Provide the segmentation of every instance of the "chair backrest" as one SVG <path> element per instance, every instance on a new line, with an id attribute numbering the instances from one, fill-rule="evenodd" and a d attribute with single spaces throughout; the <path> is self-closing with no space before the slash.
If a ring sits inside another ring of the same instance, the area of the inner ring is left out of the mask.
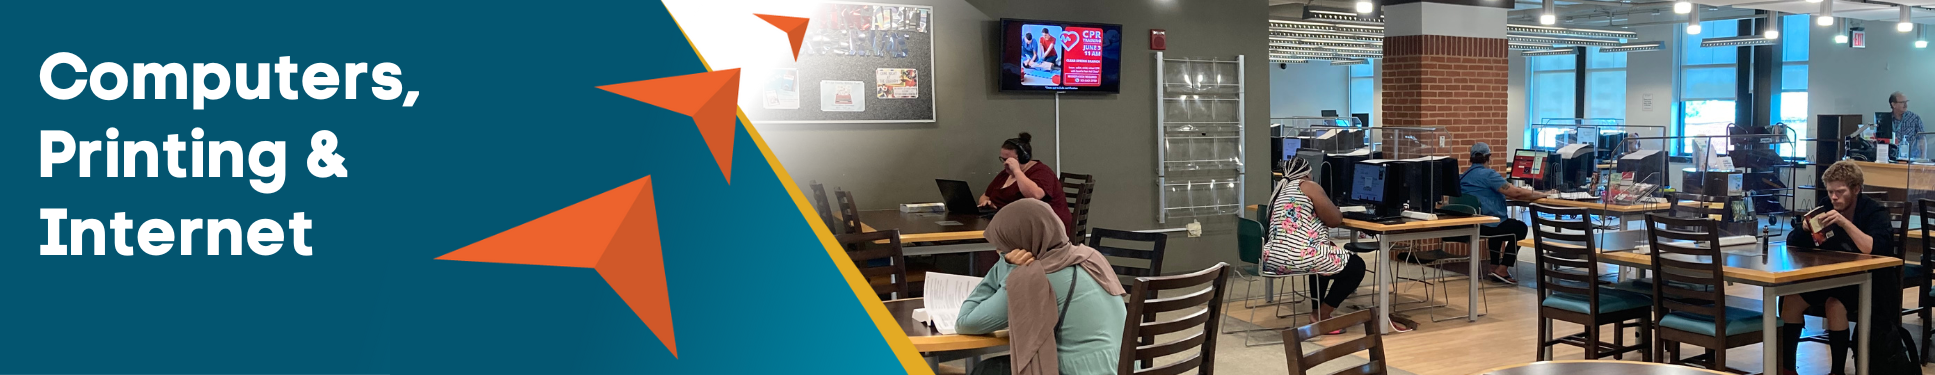
<path id="1" fill-rule="evenodd" d="M 1724 256 L 1719 241 L 1719 222 L 1708 219 L 1683 219 L 1648 213 L 1646 228 L 1650 246 L 1652 262 L 1651 270 L 1656 279 L 1653 283 L 1655 321 L 1673 312 L 1685 312 L 1714 317 L 1715 332 L 1726 333 L 1725 291 L 1722 265 Z M 1692 228 L 1691 232 L 1672 228 Z"/>
<path id="2" fill-rule="evenodd" d="M 1552 291 L 1586 296 L 1590 311 L 1598 311 L 1599 291 L 1596 285 L 1599 274 L 1597 244 L 1592 233 L 1593 225 L 1588 216 L 1589 212 L 1583 208 L 1565 208 L 1532 203 L 1531 207 L 1533 221 L 1532 230 L 1536 253 L 1536 275 L 1539 299 L 1545 299 Z M 1555 241 L 1563 241 L 1576 244 L 1563 244 Z M 1566 216 L 1577 219 L 1565 220 Z"/>
<path id="3" fill-rule="evenodd" d="M 1230 270 L 1229 264 L 1220 262 L 1204 270 L 1181 275 L 1140 277 L 1135 278 L 1128 297 L 1127 316 L 1119 358 L 1117 375 L 1173 375 L 1193 370 L 1202 375 L 1213 375 L 1220 318 L 1223 312 L 1224 289 Z M 1163 364 L 1153 363 L 1156 358 L 1195 350 L 1193 355 L 1179 361 Z M 1157 321 L 1154 317 L 1159 313 L 1193 311 L 1173 320 Z M 1166 342 L 1155 342 L 1157 335 L 1191 332 L 1182 338 Z M 1153 298 L 1159 291 L 1194 291 L 1167 298 Z"/>
<path id="4" fill-rule="evenodd" d="M 1163 260 L 1167 235 L 1160 233 L 1145 233 L 1098 228 L 1091 231 L 1086 244 L 1106 256 L 1131 260 L 1111 259 L 1110 261 L 1117 275 L 1127 277 L 1156 276 L 1161 274 L 1161 264 Z M 1138 268 L 1132 264 L 1146 262 L 1147 266 Z M 1121 280 L 1126 287 L 1129 281 Z"/>
<path id="5" fill-rule="evenodd" d="M 1237 235 L 1239 250 L 1239 260 L 1246 263 L 1260 265 L 1260 259 L 1267 232 L 1265 227 L 1259 222 L 1245 218 L 1237 217 Z"/>
<path id="6" fill-rule="evenodd" d="M 1906 255 L 1907 237 L 1908 229 L 1911 225 L 1909 205 L 1905 202 L 1893 201 L 1876 201 L 1880 206 L 1887 210 L 1889 214 L 1890 224 L 1893 225 L 1893 237 L 1892 242 L 1896 248 L 1894 254 L 1901 255 Z"/>
<path id="7" fill-rule="evenodd" d="M 867 280 L 877 294 L 892 294 L 894 299 L 911 297 L 906 265 L 897 229 L 880 231 L 852 234 L 843 234 L 834 236 L 859 270 L 862 277 Z M 876 259 L 890 259 L 887 266 L 868 267 L 869 261 Z M 886 243 L 874 243 L 883 239 Z"/>
<path id="8" fill-rule="evenodd" d="M 1669 203 L 1669 213 L 1673 214 L 1672 217 L 1683 218 L 1708 218 L 1712 215 L 1724 215 L 1729 211 L 1723 206 L 1727 201 L 1727 197 L 1719 197 L 1690 193 L 1669 193 L 1665 195 Z M 1722 207 L 1711 207 L 1716 203 L 1722 204 Z"/>
<path id="9" fill-rule="evenodd" d="M 834 217 L 823 185 L 813 181 L 810 185 L 812 203 L 818 215 L 831 232 L 836 233 L 845 233 L 842 228 L 838 227 Z"/>
<path id="10" fill-rule="evenodd" d="M 1922 236 L 1921 242 L 1923 246 L 1921 260 L 1923 265 L 1935 265 L 1931 260 L 1935 258 L 1935 237 L 1931 237 L 1931 231 L 1935 231 L 1935 199 L 1922 199 L 1918 201 L 1919 215 L 1921 223 L 1919 230 Z M 1924 267 L 1924 270 L 1929 270 L 1929 267 Z"/>
<path id="11" fill-rule="evenodd" d="M 1311 369 L 1333 360 L 1359 352 L 1369 351 L 1369 361 L 1362 365 L 1336 372 L 1331 374 L 1388 374 L 1381 337 L 1376 323 L 1378 310 L 1373 308 L 1368 310 L 1363 310 L 1304 326 L 1282 331 L 1287 361 L 1292 375 L 1308 375 Z M 1301 343 L 1325 333 L 1347 328 L 1352 326 L 1361 326 L 1365 336 L 1345 342 L 1331 345 L 1311 353 L 1303 353 Z"/>
<path id="12" fill-rule="evenodd" d="M 835 196 L 838 203 L 845 234 L 857 234 L 861 232 L 861 227 L 856 203 L 850 192 L 842 191 L 835 191 Z"/>
<path id="13" fill-rule="evenodd" d="M 1079 241 L 1088 233 L 1088 217 L 1094 186 L 1094 179 L 1092 175 L 1067 173 L 1063 171 L 1060 175 L 1065 200 L 1074 222 L 1072 226 L 1075 230 L 1072 240 Z"/>

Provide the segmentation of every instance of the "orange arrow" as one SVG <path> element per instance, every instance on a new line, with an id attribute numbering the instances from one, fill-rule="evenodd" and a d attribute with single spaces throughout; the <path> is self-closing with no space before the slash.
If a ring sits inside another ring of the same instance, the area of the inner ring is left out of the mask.
<path id="1" fill-rule="evenodd" d="M 797 61 L 799 52 L 803 42 L 803 38 L 810 20 L 807 18 L 761 14 L 753 14 L 783 31 L 787 33 L 792 49 L 794 60 Z"/>
<path id="2" fill-rule="evenodd" d="M 595 269 L 674 356 L 678 356 L 650 177 L 648 176 L 584 200 L 441 256 L 436 259 L 464 261 L 589 268 Z"/>
<path id="3" fill-rule="evenodd" d="M 732 153 L 735 134 L 740 70 L 736 68 L 723 70 L 602 86 L 598 88 L 686 115 L 691 116 L 729 184 L 731 176 Z"/>

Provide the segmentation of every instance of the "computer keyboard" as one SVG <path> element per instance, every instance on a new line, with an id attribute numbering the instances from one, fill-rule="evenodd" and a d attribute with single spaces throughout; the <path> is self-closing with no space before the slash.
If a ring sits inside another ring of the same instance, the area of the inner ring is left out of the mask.
<path id="1" fill-rule="evenodd" d="M 1376 221 L 1381 219 L 1375 215 L 1368 212 L 1356 211 L 1350 212 L 1342 212 L 1343 218 L 1362 221 Z"/>

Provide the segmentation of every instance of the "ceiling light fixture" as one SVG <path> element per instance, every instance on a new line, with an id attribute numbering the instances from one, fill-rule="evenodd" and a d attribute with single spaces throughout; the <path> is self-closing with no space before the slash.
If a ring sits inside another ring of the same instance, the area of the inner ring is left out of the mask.
<path id="1" fill-rule="evenodd" d="M 1363 59 L 1354 59 L 1350 60 L 1332 60 L 1330 65 L 1337 66 L 1363 65 L 1368 63 L 1368 61 Z"/>
<path id="2" fill-rule="evenodd" d="M 1912 16 L 1912 7 L 1905 5 L 1899 5 L 1899 10 L 1900 14 L 1897 29 L 1898 32 L 1908 32 L 1914 30 L 1914 25 L 1911 20 Z"/>
<path id="3" fill-rule="evenodd" d="M 1664 49 L 1663 42 L 1654 41 L 1652 42 L 1639 42 L 1623 44 L 1613 47 L 1600 47 L 1597 52 L 1604 53 L 1642 52 L 1649 51 L 1659 51 Z"/>
<path id="4" fill-rule="evenodd" d="M 1925 37 L 1925 28 L 1920 30 L 1919 29 L 1917 39 L 1914 43 L 1915 48 L 1927 48 L 1928 43 Z"/>
<path id="5" fill-rule="evenodd" d="M 1577 54 L 1574 48 L 1556 48 L 1554 49 L 1527 51 L 1520 53 L 1524 56 L 1552 56 L 1573 55 Z"/>
<path id="6" fill-rule="evenodd" d="M 1845 25 L 1837 27 L 1837 31 L 1834 37 L 1834 43 L 1839 44 L 1844 44 L 1848 43 L 1848 39 L 1847 32 Z"/>
<path id="7" fill-rule="evenodd" d="M 1365 0 L 1360 0 L 1355 3 L 1355 11 L 1360 14 L 1364 14 L 1373 13 L 1375 5 L 1371 1 Z"/>
<path id="8" fill-rule="evenodd" d="M 1543 25 L 1552 25 L 1556 24 L 1556 11 L 1555 0 L 1543 0 L 1543 11 L 1539 17 L 1539 23 Z"/>
<path id="9" fill-rule="evenodd" d="M 1780 24 L 1779 12 L 1775 11 L 1771 11 L 1768 13 L 1767 22 L 1763 28 L 1763 37 L 1770 40 L 1779 39 L 1781 27 Z"/>
<path id="10" fill-rule="evenodd" d="M 1766 38 L 1758 35 L 1744 35 L 1740 36 L 1702 39 L 1701 47 L 1719 47 L 1742 46 L 1753 46 L 1770 45 L 1775 44 L 1775 40 Z"/>
<path id="11" fill-rule="evenodd" d="M 1674 13 L 1679 14 L 1687 14 L 1691 12 L 1694 7 L 1694 4 L 1685 0 L 1681 0 L 1674 3 L 1673 8 Z"/>
<path id="12" fill-rule="evenodd" d="M 1699 12 L 1699 8 L 1695 7 L 1690 10 L 1689 14 L 1689 20 L 1686 29 L 1686 33 L 1690 35 L 1699 35 L 1702 31 L 1702 27 L 1700 23 Z"/>
<path id="13" fill-rule="evenodd" d="M 1833 7 L 1833 0 L 1823 0 L 1821 4 L 1820 10 L 1817 14 L 1816 21 L 1817 25 L 1824 26 L 1831 26 L 1834 24 Z"/>

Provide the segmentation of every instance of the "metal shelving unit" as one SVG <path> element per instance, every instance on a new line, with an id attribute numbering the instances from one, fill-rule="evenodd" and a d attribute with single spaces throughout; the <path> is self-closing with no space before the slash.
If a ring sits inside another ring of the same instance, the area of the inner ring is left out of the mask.
<path id="1" fill-rule="evenodd" d="M 1243 193 L 1245 181 L 1245 124 L 1243 113 L 1246 96 L 1243 54 L 1233 58 L 1168 58 L 1161 51 L 1154 54 L 1156 71 L 1157 153 L 1158 223 L 1167 223 L 1169 219 L 1239 214 L 1244 206 Z"/>

